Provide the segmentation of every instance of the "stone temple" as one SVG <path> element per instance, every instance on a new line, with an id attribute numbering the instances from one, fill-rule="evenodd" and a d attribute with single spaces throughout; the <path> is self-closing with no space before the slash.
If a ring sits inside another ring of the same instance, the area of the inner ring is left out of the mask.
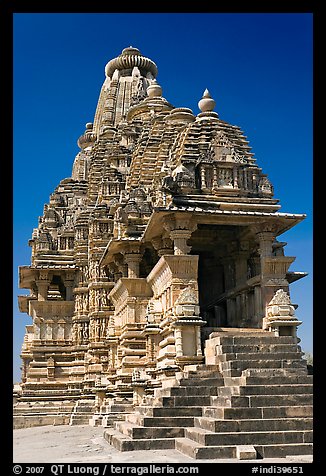
<path id="1" fill-rule="evenodd" d="M 163 97 L 156 64 L 132 46 L 107 63 L 94 119 L 78 139 L 79 152 L 73 162 L 71 177 L 63 179 L 51 195 L 29 242 L 32 250 L 31 264 L 19 268 L 20 288 L 31 290 L 29 295 L 19 296 L 19 310 L 31 316 L 33 322 L 27 326 L 22 349 L 22 382 L 14 394 L 14 428 L 51 424 L 81 424 L 102 425 L 106 440 L 121 451 L 174 448 L 194 458 L 232 458 L 245 459 L 312 454 L 312 381 L 297 338 L 297 328 L 301 323 L 295 315 L 296 305 L 291 302 L 289 285 L 307 273 L 288 271 L 295 258 L 284 254 L 285 243 L 276 238 L 303 220 L 306 215 L 281 212 L 270 181 L 259 166 L 241 129 L 224 121 L 214 110 L 215 102 L 206 89 L 198 103 L 199 114 L 186 107 L 176 108 Z"/>

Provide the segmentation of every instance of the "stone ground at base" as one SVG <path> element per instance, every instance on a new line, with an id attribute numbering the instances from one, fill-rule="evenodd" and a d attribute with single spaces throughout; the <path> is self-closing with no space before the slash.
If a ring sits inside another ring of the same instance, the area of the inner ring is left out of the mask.
<path id="1" fill-rule="evenodd" d="M 13 463 L 120 463 L 183 463 L 187 464 L 214 463 L 251 463 L 255 462 L 264 463 L 312 463 L 312 456 L 295 456 L 284 458 L 273 458 L 241 461 L 232 459 L 195 460 L 186 456 L 175 450 L 160 450 L 142 451 L 120 452 L 106 442 L 103 436 L 104 428 L 87 426 L 44 426 L 22 429 L 13 430 Z"/>

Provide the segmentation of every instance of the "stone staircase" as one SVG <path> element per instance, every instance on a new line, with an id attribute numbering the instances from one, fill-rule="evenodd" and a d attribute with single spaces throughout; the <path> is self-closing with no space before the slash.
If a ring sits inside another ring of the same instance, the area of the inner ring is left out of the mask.
<path id="1" fill-rule="evenodd" d="M 52 401 L 39 402 L 20 402 L 13 406 L 13 427 L 14 429 L 48 425 L 61 425 L 68 424 L 75 404 L 73 401 L 60 401 L 62 402 Z"/>
<path id="2" fill-rule="evenodd" d="M 265 331 L 253 330 L 226 329 L 212 334 L 206 342 L 206 364 L 185 367 L 183 371 L 176 374 L 169 387 L 155 389 L 155 397 L 151 406 L 139 406 L 133 414 L 127 415 L 125 422 L 116 422 L 114 428 L 106 430 L 104 437 L 120 451 L 173 448 L 195 459 L 205 459 L 228 458 L 249 459 L 312 454 L 312 376 L 308 375 L 306 363 L 302 358 L 302 353 L 294 338 L 285 336 L 279 337 Z"/>
<path id="3" fill-rule="evenodd" d="M 89 420 L 89 425 L 94 426 L 113 427 L 116 421 L 125 420 L 127 414 L 131 413 L 134 409 L 134 405 L 131 403 L 128 404 L 124 403 L 119 403 L 114 402 L 102 405 L 99 412 L 96 412 Z"/>
<path id="4" fill-rule="evenodd" d="M 126 451 L 152 449 L 175 449 L 175 438 L 185 436 L 186 428 L 194 426 L 195 418 L 202 415 L 203 405 L 210 405 L 210 395 L 217 395 L 217 387 L 223 385 L 223 377 L 218 371 L 218 366 L 196 366 L 196 370 L 190 370 L 186 372 L 179 372 L 173 380 L 171 387 L 155 389 L 155 396 L 152 406 L 142 406 L 136 407 L 135 412 L 127 415 L 125 422 L 115 422 L 115 428 L 108 428 L 104 433 L 105 439 L 116 448 L 121 451 Z"/>
<path id="5" fill-rule="evenodd" d="M 69 425 L 88 425 L 91 418 L 95 411 L 95 404 L 94 400 L 89 400 L 86 399 L 82 400 L 78 400 L 75 405 L 71 414 L 70 418 Z"/>

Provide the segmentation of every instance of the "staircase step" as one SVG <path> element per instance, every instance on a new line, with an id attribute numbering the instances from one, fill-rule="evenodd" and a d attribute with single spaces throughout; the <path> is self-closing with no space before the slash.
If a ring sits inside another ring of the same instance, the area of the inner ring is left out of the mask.
<path id="1" fill-rule="evenodd" d="M 234 459 L 236 456 L 236 446 L 216 446 L 206 447 L 188 438 L 175 438 L 175 449 L 184 454 L 192 458 L 197 459 Z"/>
<path id="2" fill-rule="evenodd" d="M 133 439 L 127 436 L 122 434 L 115 429 L 109 428 L 104 431 L 104 438 L 112 445 L 118 450 L 122 452 L 127 451 L 147 450 L 164 449 L 175 449 L 175 438 L 145 439 Z"/>
<path id="3" fill-rule="evenodd" d="M 278 353 L 264 352 L 266 353 L 261 352 L 257 352 L 249 353 L 244 352 L 242 353 L 228 353 L 216 354 L 215 358 L 217 362 L 232 362 L 237 361 L 235 362 L 244 361 L 244 362 L 251 361 L 255 362 L 267 361 L 290 361 L 294 360 L 296 361 L 300 359 L 302 353 L 296 352 L 286 352 Z"/>
<path id="4" fill-rule="evenodd" d="M 237 395 L 227 395 L 225 396 L 214 396 L 210 397 L 210 403 L 212 406 L 219 407 L 225 407 L 229 408 L 234 407 L 247 407 L 252 406 L 254 405 L 250 405 L 250 397 L 244 396 L 244 397 Z"/>
<path id="5" fill-rule="evenodd" d="M 209 378 L 222 378 L 220 370 L 218 369 L 219 370 L 203 371 L 205 370 L 199 371 L 197 372 L 192 370 L 190 371 L 184 371 L 183 375 L 185 379 L 192 378 L 200 379 Z"/>
<path id="6" fill-rule="evenodd" d="M 183 370 L 186 371 L 192 371 L 196 373 L 203 371 L 203 372 L 216 371 L 218 372 L 219 368 L 218 365 L 213 365 L 215 364 L 210 365 L 204 364 L 187 364 L 189 365 L 185 365 Z"/>
<path id="7" fill-rule="evenodd" d="M 189 396 L 179 397 L 158 397 L 155 401 L 160 404 L 164 407 L 168 407 L 191 406 L 203 406 L 210 405 L 210 398 L 217 398 L 219 397 L 201 396 Z"/>
<path id="8" fill-rule="evenodd" d="M 257 359 L 253 360 L 249 359 L 245 360 L 240 357 L 234 360 L 225 361 L 221 362 L 222 371 L 230 369 L 237 369 L 244 370 L 250 368 L 286 368 L 290 367 L 291 368 L 306 368 L 304 361 L 298 359 L 296 360 L 288 359 L 290 360 L 284 359 L 285 360 L 267 358 L 265 359 Z"/>
<path id="9" fill-rule="evenodd" d="M 311 430 L 313 425 L 313 418 L 296 418 L 288 419 L 290 418 L 280 419 L 276 418 L 270 419 L 245 419 L 233 420 L 217 419 L 206 417 L 195 417 L 193 426 L 217 433 L 218 432 L 237 432 L 260 431 L 278 431 L 301 430 Z"/>
<path id="10" fill-rule="evenodd" d="M 194 441 L 187 438 L 177 438 L 175 441 L 175 449 L 188 456 L 195 459 L 235 459 L 237 446 L 230 445 L 226 446 L 212 446 L 206 447 Z M 293 444 L 283 444 L 261 445 L 253 445 L 257 453 L 257 458 L 286 458 L 287 456 L 304 455 L 313 455 L 313 445 L 309 443 L 297 443 Z"/>
<path id="11" fill-rule="evenodd" d="M 288 405 L 295 406 L 312 405 L 313 401 L 313 396 L 310 394 L 295 394 L 291 395 L 255 395 L 247 397 L 241 397 L 244 398 L 249 398 L 249 407 L 256 407 L 275 406 L 275 407 Z"/>
<path id="12" fill-rule="evenodd" d="M 218 335 L 220 336 L 214 336 L 213 337 L 211 333 L 212 338 L 210 337 L 210 341 L 214 339 L 217 345 L 248 345 L 271 344 L 295 344 L 294 338 L 290 336 L 279 336 L 279 337 L 267 335 L 249 335 L 243 336 L 245 335 L 224 336 Z M 211 345 L 211 343 L 208 344 Z"/>
<path id="13" fill-rule="evenodd" d="M 162 417 L 148 417 L 138 414 L 131 414 L 126 416 L 126 421 L 135 424 L 145 427 L 190 427 L 194 426 L 194 416 L 185 417 L 185 416 L 181 417 L 175 416 L 177 417 L 168 417 L 170 416 Z"/>
<path id="14" fill-rule="evenodd" d="M 300 353 L 301 351 L 300 347 L 296 344 L 281 344 L 275 343 L 271 344 L 265 343 L 257 343 L 249 345 L 234 344 L 228 345 L 222 344 L 217 346 L 216 350 L 219 354 L 226 353 L 224 354 L 233 353 L 268 353 L 268 354 L 272 353 L 277 355 L 285 352 Z"/>
<path id="15" fill-rule="evenodd" d="M 144 416 L 153 417 L 179 417 L 202 416 L 202 406 L 180 406 L 178 407 L 137 407 L 138 412 Z"/>
<path id="16" fill-rule="evenodd" d="M 184 437 L 185 428 L 171 427 L 147 427 L 139 426 L 129 422 L 117 422 L 114 428 L 124 435 L 131 437 L 133 439 L 156 439 L 167 438 Z"/>
<path id="17" fill-rule="evenodd" d="M 134 409 L 134 405 L 132 404 L 111 404 L 109 407 L 108 412 L 132 412 Z"/>
<path id="18" fill-rule="evenodd" d="M 232 386 L 220 387 L 218 390 L 218 396 L 237 395 L 243 396 L 264 395 L 283 395 L 306 394 L 312 394 L 312 384 L 295 384 L 285 385 L 287 384 L 280 385 L 275 384 L 275 385 L 266 384 L 264 385 L 250 385 Z"/>
<path id="19" fill-rule="evenodd" d="M 210 397 L 212 406 L 241 407 L 265 407 L 270 406 L 275 407 L 288 405 L 297 406 L 308 405 L 312 405 L 313 401 L 313 397 L 312 394 L 304 394 L 282 395 L 257 395 L 243 396 L 239 395 L 221 396 L 214 396 Z"/>
<path id="20" fill-rule="evenodd" d="M 304 455 L 313 455 L 313 443 L 297 443 L 293 444 L 282 444 L 260 445 L 255 445 L 256 452 L 259 458 L 286 458 L 287 456 Z"/>
<path id="21" fill-rule="evenodd" d="M 217 407 L 210 406 L 203 409 L 203 416 L 212 418 L 221 419 L 226 419 L 230 420 L 235 419 L 247 419 L 251 418 L 258 419 L 262 418 L 262 408 L 240 408 L 242 407 L 237 408 Z"/>
<path id="22" fill-rule="evenodd" d="M 129 414 L 128 413 L 124 413 L 119 411 L 120 412 L 116 412 L 96 413 L 90 418 L 89 424 L 92 426 L 96 426 L 101 425 L 105 427 L 112 427 L 114 422 L 119 421 L 124 421 Z"/>
<path id="23" fill-rule="evenodd" d="M 220 377 L 202 378 L 204 377 L 198 378 L 181 378 L 178 381 L 177 385 L 181 386 L 198 387 L 205 386 L 203 387 L 210 386 L 219 386 L 224 385 L 224 381 L 223 377 L 219 376 Z"/>
<path id="24" fill-rule="evenodd" d="M 312 430 L 278 431 L 264 431 L 234 432 L 215 433 L 201 428 L 185 428 L 185 437 L 193 440 L 205 446 L 242 445 L 252 445 L 256 446 L 261 445 L 291 443 L 312 443 Z"/>
<path id="25" fill-rule="evenodd" d="M 290 385 L 285 384 L 279 385 L 280 384 L 270 385 L 268 384 L 264 386 L 250 385 L 244 386 L 240 386 L 240 395 L 259 395 L 260 393 L 266 395 L 298 395 L 311 394 L 312 396 L 313 390 L 313 384 L 288 384 Z"/>
<path id="26" fill-rule="evenodd" d="M 204 364 L 196 364 L 192 365 L 186 365 L 184 368 L 182 373 L 180 373 L 181 377 L 183 373 L 184 378 L 198 378 L 196 379 L 203 378 L 221 378 L 223 377 L 220 371 L 219 365 L 217 364 L 208 365 Z M 179 376 L 178 372 L 176 375 Z"/>
<path id="27" fill-rule="evenodd" d="M 172 387 L 162 388 L 155 389 L 154 394 L 155 397 L 160 397 L 169 396 L 173 397 L 176 396 L 184 397 L 193 396 L 209 396 L 218 394 L 218 390 L 217 386 L 180 386 L 176 387 Z"/>
<path id="28" fill-rule="evenodd" d="M 242 377 L 243 381 L 241 384 L 251 385 L 264 386 L 266 385 L 266 378 L 269 378 L 269 383 L 276 385 L 313 385 L 313 377 L 309 375 L 294 375 L 288 376 L 282 375 L 284 376 L 274 376 L 266 377 L 260 376 L 262 377 L 256 376 Z"/>
<path id="29" fill-rule="evenodd" d="M 76 414 L 71 415 L 69 424 L 70 426 L 79 425 L 85 425 L 89 424 L 89 420 L 90 420 L 93 414 L 91 413 L 85 413 L 84 415 Z"/>
<path id="30" fill-rule="evenodd" d="M 274 407 L 240 408 L 223 408 L 205 407 L 203 410 L 203 416 L 219 419 L 251 419 L 258 419 L 262 418 L 266 419 L 277 418 L 298 418 L 302 417 L 304 418 L 313 416 L 313 408 L 310 404 L 305 406 L 282 406 Z"/>
<path id="31" fill-rule="evenodd" d="M 307 369 L 305 365 L 299 367 L 292 367 L 294 368 L 289 367 L 283 368 L 262 368 L 256 367 L 258 368 L 249 367 L 243 371 L 242 376 L 246 378 L 265 378 L 265 383 L 267 378 L 274 378 L 278 377 L 283 378 L 297 378 L 308 377 Z"/>
<path id="32" fill-rule="evenodd" d="M 14 406 L 13 412 L 14 416 L 27 415 L 37 415 L 35 416 L 42 414 L 46 415 L 59 414 L 70 414 L 72 413 L 72 409 L 71 407 L 63 408 L 54 407 L 46 408 L 42 407 L 32 408 L 34 407 L 28 408 L 15 408 Z"/>
<path id="33" fill-rule="evenodd" d="M 290 406 L 286 406 L 272 407 L 268 407 L 262 408 L 262 414 L 263 418 L 285 418 L 308 417 L 313 417 L 313 406 L 311 405 L 300 406 L 300 405 L 296 406 L 288 405 Z"/>
<path id="34" fill-rule="evenodd" d="M 224 377 L 231 377 L 244 376 L 243 373 L 250 369 L 250 370 L 255 369 L 260 370 L 262 369 L 271 371 L 270 376 L 272 376 L 275 374 L 275 370 L 290 370 L 297 375 L 307 375 L 307 368 L 305 362 L 302 360 L 271 360 L 273 359 L 265 360 L 243 360 L 239 359 L 241 360 L 237 360 L 222 362 L 220 363 L 221 367 Z"/>

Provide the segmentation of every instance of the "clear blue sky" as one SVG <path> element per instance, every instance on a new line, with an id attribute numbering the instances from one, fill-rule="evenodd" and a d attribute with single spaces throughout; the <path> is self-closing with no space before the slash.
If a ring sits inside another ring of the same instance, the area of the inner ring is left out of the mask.
<path id="1" fill-rule="evenodd" d="M 196 115 L 199 111 L 197 103 L 206 87 L 216 101 L 216 110 L 222 119 L 242 128 L 249 141 L 258 164 L 272 181 L 283 212 L 307 214 L 307 219 L 278 239 L 289 242 L 284 251 L 287 255 L 297 257 L 290 270 L 307 271 L 309 276 L 291 285 L 291 299 L 299 306 L 296 313 L 303 323 L 298 332 L 303 350 L 312 352 L 312 172 L 312 29 L 313 15 L 308 13 L 90 13 L 15 13 L 14 18 L 14 244 L 13 281 L 13 359 L 14 381 L 20 381 L 20 350 L 26 325 L 33 322 L 28 315 L 19 313 L 16 295 L 29 293 L 18 289 L 18 266 L 30 264 L 30 249 L 27 243 L 49 197 L 60 180 L 70 176 L 74 157 L 78 152 L 77 139 L 84 132 L 86 122 L 92 122 L 101 86 L 104 80 L 104 67 L 107 62 L 121 53 L 122 49 L 131 45 L 138 48 L 144 56 L 151 58 L 158 66 L 158 81 L 162 87 L 164 97 L 176 107 L 190 107 Z"/>

